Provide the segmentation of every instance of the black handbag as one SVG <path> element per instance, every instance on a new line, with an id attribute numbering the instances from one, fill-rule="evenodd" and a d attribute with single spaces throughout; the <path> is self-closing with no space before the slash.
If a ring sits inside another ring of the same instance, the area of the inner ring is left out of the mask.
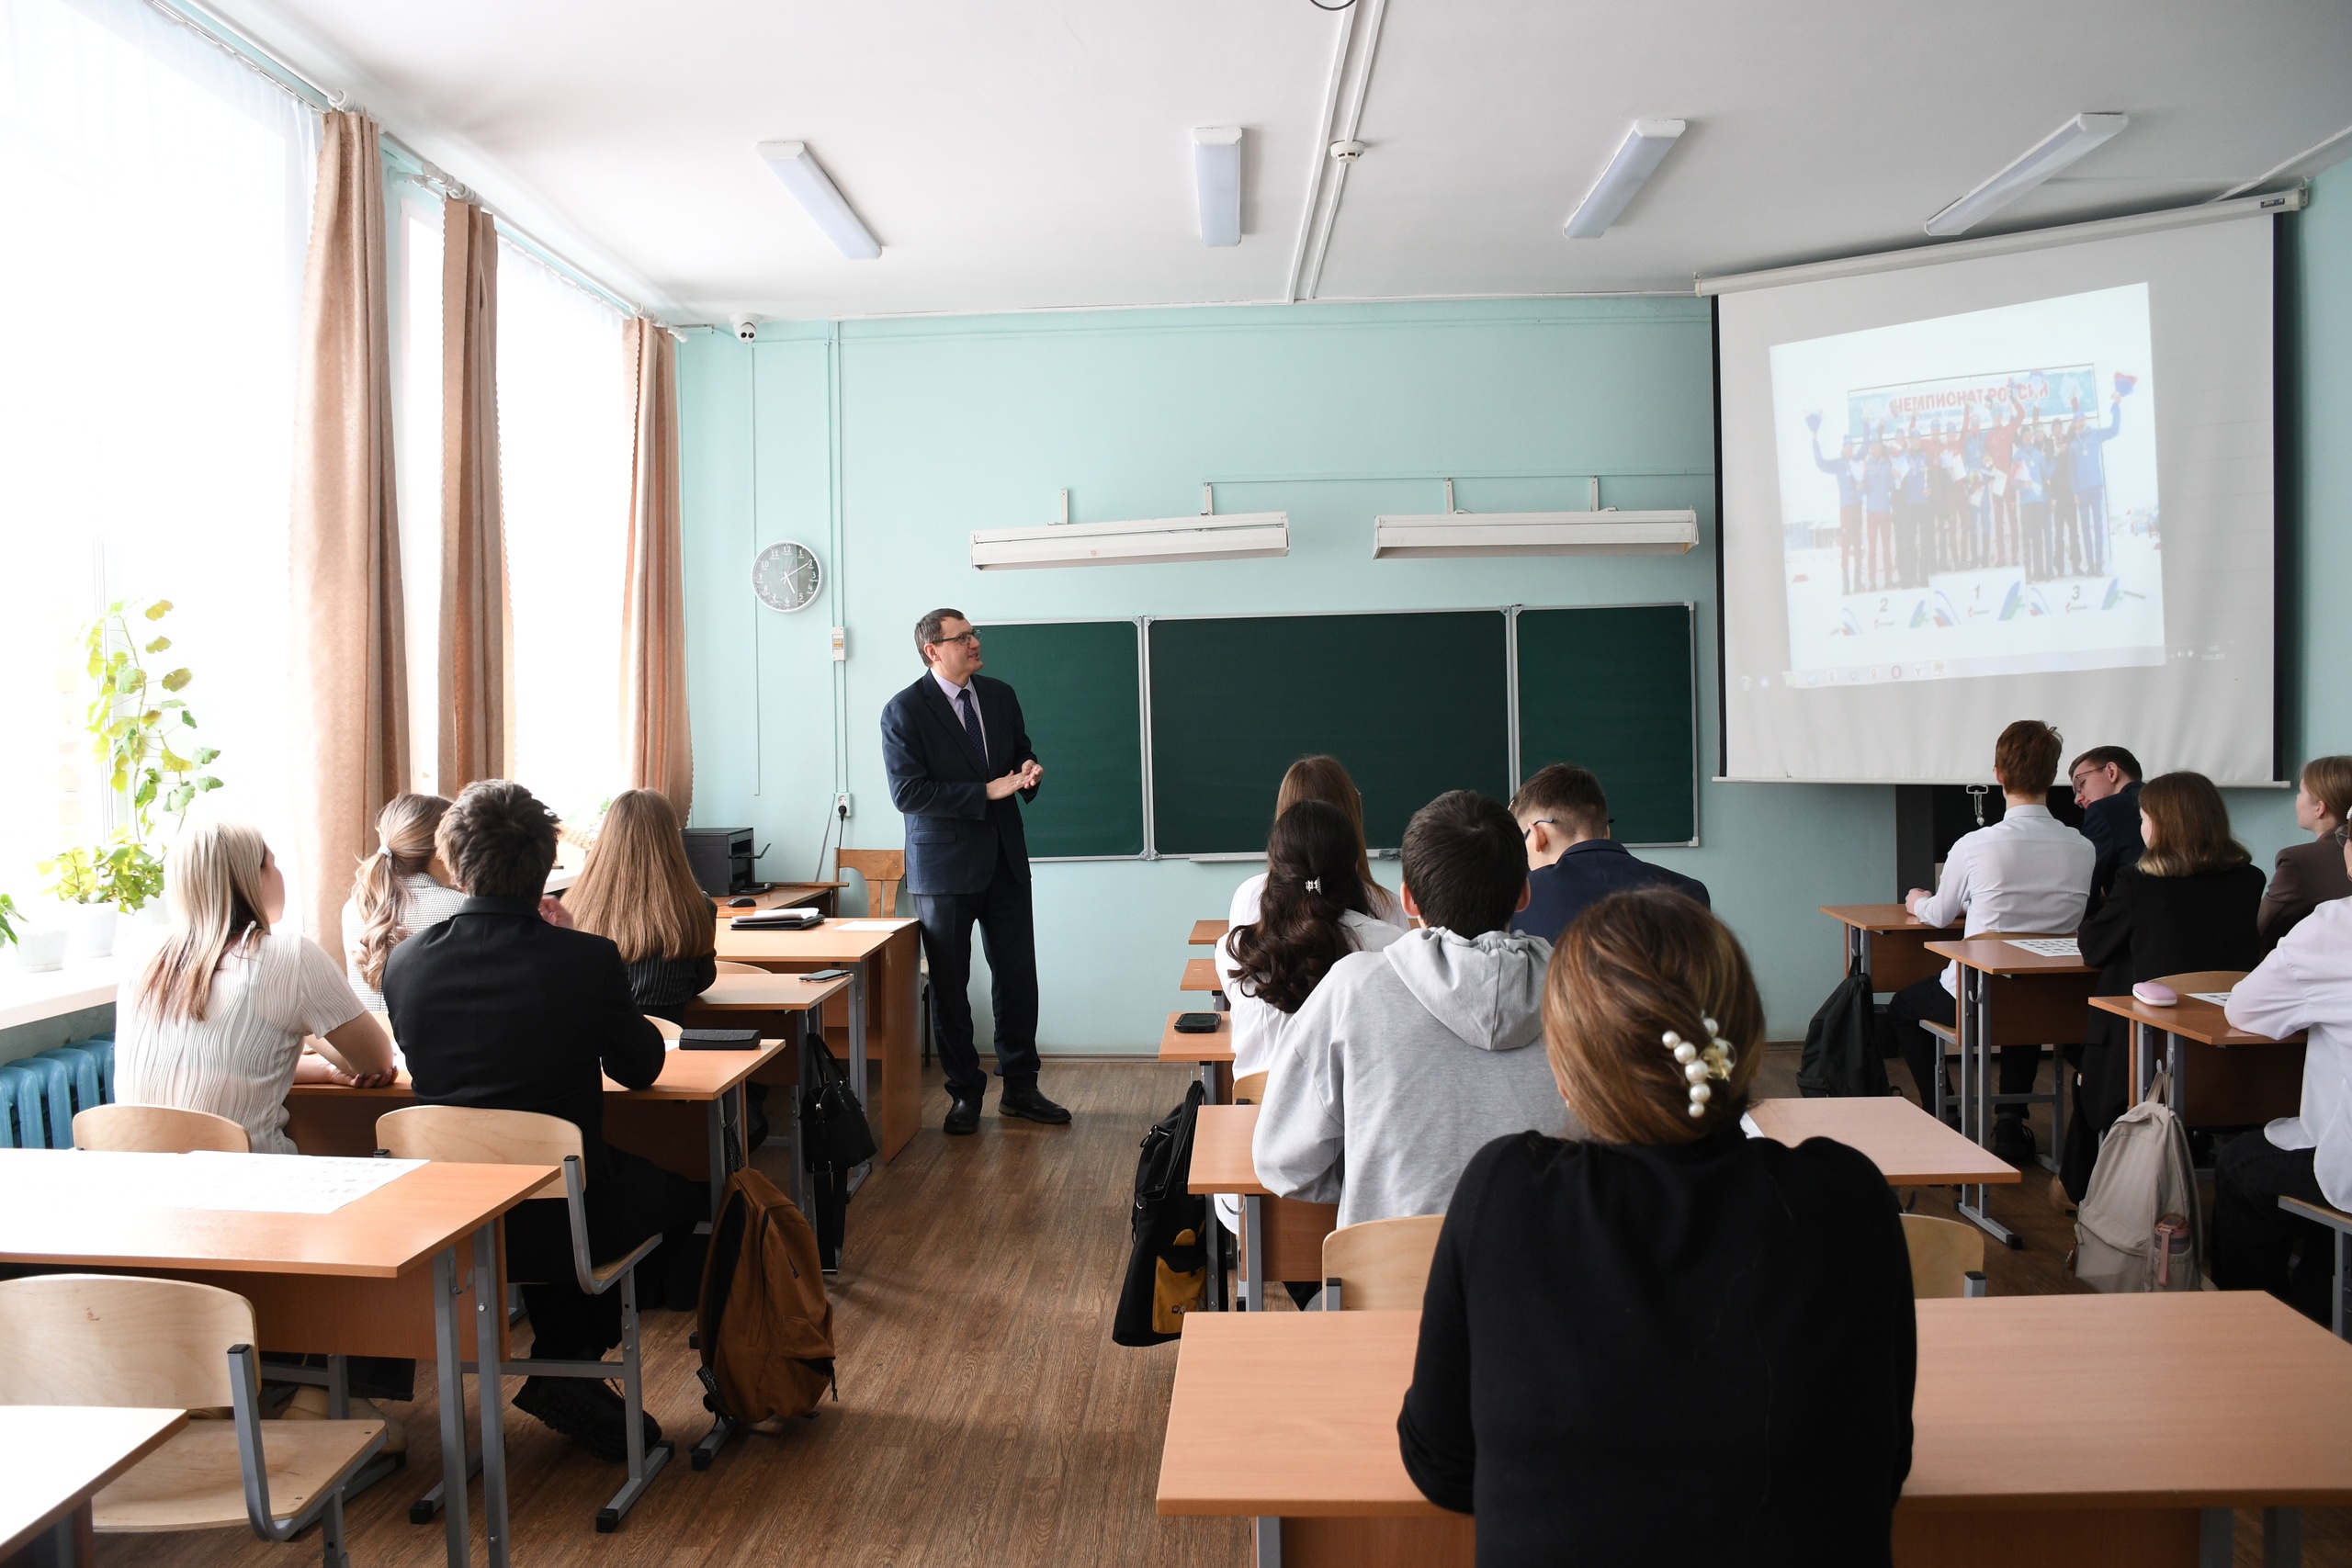
<path id="1" fill-rule="evenodd" d="M 801 1086 L 801 1104 L 804 1163 L 812 1170 L 844 1172 L 875 1157 L 877 1147 L 861 1104 L 847 1084 L 842 1066 L 820 1043 L 813 1046 L 808 1055 L 814 1068 L 813 1080 Z"/>

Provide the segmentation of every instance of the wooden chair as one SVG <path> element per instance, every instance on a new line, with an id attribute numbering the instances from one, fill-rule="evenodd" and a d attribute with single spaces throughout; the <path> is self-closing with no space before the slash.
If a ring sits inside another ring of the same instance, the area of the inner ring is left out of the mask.
<path id="1" fill-rule="evenodd" d="M 1337 1229 L 1324 1238 L 1322 1255 L 1325 1279 L 1321 1307 L 1325 1311 L 1419 1311 L 1443 1216 L 1423 1215 L 1364 1222 Z"/>
<path id="2" fill-rule="evenodd" d="M 488 1375 L 558 1377 L 603 1381 L 617 1376 L 623 1383 L 628 1462 L 626 1482 L 595 1517 L 598 1532 L 612 1532 L 675 1451 L 669 1439 L 646 1449 L 642 1423 L 642 1371 L 634 1268 L 661 1243 L 656 1233 L 619 1258 L 599 1265 L 590 1252 L 585 1209 L 582 1134 L 575 1123 L 547 1114 L 444 1105 L 417 1105 L 387 1113 L 376 1122 L 378 1144 L 395 1157 L 470 1163 L 560 1167 L 560 1173 L 532 1192 L 526 1201 L 559 1196 L 568 1207 L 574 1282 L 585 1293 L 600 1296 L 617 1285 L 621 1292 L 622 1321 L 621 1359 L 616 1361 L 545 1359 L 502 1361 Z M 437 1486 L 427 1501 L 438 1501 Z"/>
<path id="3" fill-rule="evenodd" d="M 1232 1095 L 1234 1103 L 1261 1103 L 1269 1074 L 1266 1070 L 1246 1074 L 1233 1081 Z"/>
<path id="4" fill-rule="evenodd" d="M 0 1404 L 231 1410 L 232 1419 L 193 1421 L 93 1499 L 94 1528 L 100 1532 L 160 1532 L 248 1527 L 263 1540 L 283 1542 L 320 1523 L 324 1568 L 349 1568 L 344 1542 L 343 1488 L 384 1441 L 381 1420 L 273 1421 L 261 1420 L 254 1314 L 245 1297 L 189 1280 L 60 1273 L 0 1282 Z"/>
<path id="5" fill-rule="evenodd" d="M 867 885 L 867 912 L 870 917 L 894 918 L 897 894 L 905 875 L 903 850 L 855 850 L 843 848 L 836 851 L 836 877 L 848 871 L 856 871 Z"/>
<path id="6" fill-rule="evenodd" d="M 114 1103 L 92 1107 L 74 1115 L 72 1126 L 74 1145 L 76 1149 L 123 1152 L 179 1153 L 211 1151 L 250 1153 L 249 1136 L 241 1123 L 214 1114 L 169 1107 Z"/>
<path id="7" fill-rule="evenodd" d="M 748 975 L 760 975 L 767 972 L 758 965 L 730 961 L 715 961 L 715 972 L 719 975 L 736 974 Z"/>
<path id="8" fill-rule="evenodd" d="M 2346 1252 L 2352 1249 L 2352 1215 L 2327 1205 L 2283 1195 L 2278 1201 L 2280 1208 L 2290 1214 L 2325 1227 L 2333 1233 L 2334 1285 L 2331 1304 L 2331 1326 L 2339 1338 L 2352 1338 L 2352 1279 L 2346 1272 L 2352 1262 Z"/>
<path id="9" fill-rule="evenodd" d="M 1901 1218 L 1909 1256 L 1915 1299 L 1939 1299 L 1984 1296 L 1987 1292 L 1984 1270 L 1984 1234 L 1973 1224 L 1925 1215 L 1903 1214 Z"/>

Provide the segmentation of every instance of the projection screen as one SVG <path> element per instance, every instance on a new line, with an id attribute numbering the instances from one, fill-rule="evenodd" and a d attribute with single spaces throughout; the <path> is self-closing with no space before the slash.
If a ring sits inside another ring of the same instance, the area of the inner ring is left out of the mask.
<path id="1" fill-rule="evenodd" d="M 2071 752 L 2102 743 L 2129 746 L 2153 773 L 2193 768 L 2227 785 L 2270 783 L 2274 770 L 2273 220 L 2255 215 L 1848 276 L 1716 286 L 1721 450 L 1724 774 L 1736 779 L 1905 783 L 1983 782 L 1996 735 L 2011 719 L 2040 716 L 2059 728 Z"/>

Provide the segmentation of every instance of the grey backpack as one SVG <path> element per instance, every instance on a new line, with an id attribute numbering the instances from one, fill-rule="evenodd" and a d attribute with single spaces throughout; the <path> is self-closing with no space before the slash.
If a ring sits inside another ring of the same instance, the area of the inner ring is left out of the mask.
<path id="1" fill-rule="evenodd" d="M 2103 1139 L 2085 1198 L 2078 1206 L 2075 1275 L 2096 1290 L 2111 1293 L 2199 1287 L 2203 1253 L 2202 1224 L 2186 1130 L 2165 1102 L 2166 1077 L 2159 1072 L 2147 1098 L 2120 1117 Z M 2177 1253 L 2165 1269 L 2173 1278 L 2157 1284 L 2153 1239 L 2158 1221 L 2170 1214 L 2187 1217 L 2189 1245 L 2185 1261 Z"/>

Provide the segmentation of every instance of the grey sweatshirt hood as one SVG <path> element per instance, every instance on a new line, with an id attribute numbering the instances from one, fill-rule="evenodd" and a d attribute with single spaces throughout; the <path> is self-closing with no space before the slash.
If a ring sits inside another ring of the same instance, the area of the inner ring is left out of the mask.
<path id="1" fill-rule="evenodd" d="M 1507 931 L 1493 931 L 1467 940 L 1442 929 L 1426 928 L 1411 931 L 1387 948 L 1384 954 L 1413 998 L 1464 1044 L 1490 1052 L 1517 1051 L 1542 1040 L 1541 1009 L 1544 976 L 1553 948 L 1542 938 Z"/>

